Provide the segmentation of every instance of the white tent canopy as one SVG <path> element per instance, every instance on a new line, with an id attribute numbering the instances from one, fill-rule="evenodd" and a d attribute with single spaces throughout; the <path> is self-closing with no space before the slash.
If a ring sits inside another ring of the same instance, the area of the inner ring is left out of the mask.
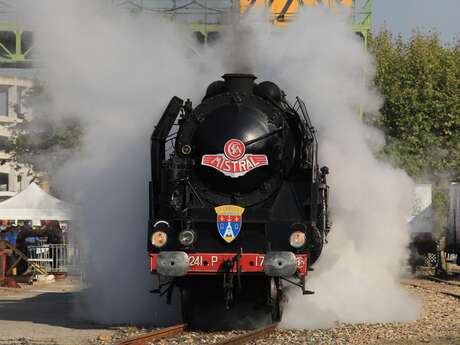
<path id="1" fill-rule="evenodd" d="M 0 203 L 0 219 L 21 220 L 53 220 L 62 221 L 71 219 L 71 205 L 60 200 L 43 191 L 37 184 L 31 183 L 27 188 L 15 196 Z"/>

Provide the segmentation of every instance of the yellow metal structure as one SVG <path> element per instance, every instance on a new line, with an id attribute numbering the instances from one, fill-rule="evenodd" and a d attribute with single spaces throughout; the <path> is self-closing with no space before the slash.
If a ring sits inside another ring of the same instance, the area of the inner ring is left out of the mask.
<path id="1" fill-rule="evenodd" d="M 244 14 L 253 8 L 262 7 L 266 7 L 270 9 L 272 21 L 277 26 L 283 26 L 292 20 L 299 10 L 300 6 L 314 6 L 321 5 L 333 8 L 337 6 L 350 7 L 351 9 L 354 5 L 354 0 L 280 0 L 240 0 L 240 13 Z"/>

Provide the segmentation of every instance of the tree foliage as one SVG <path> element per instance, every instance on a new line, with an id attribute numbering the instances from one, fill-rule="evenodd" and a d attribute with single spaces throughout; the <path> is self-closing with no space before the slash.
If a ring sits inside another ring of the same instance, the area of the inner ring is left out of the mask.
<path id="1" fill-rule="evenodd" d="M 387 144 L 383 151 L 383 156 L 391 160 L 417 180 L 428 181 L 434 185 L 433 196 L 433 219 L 435 231 L 439 234 L 446 225 L 448 208 L 447 182 L 460 179 L 460 40 L 453 44 L 443 44 L 436 33 L 424 33 L 416 31 L 407 41 L 400 36 L 394 37 L 385 29 L 371 39 L 370 48 L 376 59 L 377 74 L 374 82 L 384 97 L 384 104 L 381 110 L 382 115 L 378 122 L 387 135 Z"/>
<path id="2" fill-rule="evenodd" d="M 388 144 L 383 152 L 415 178 L 428 177 L 438 179 L 447 175 L 454 179 L 460 177 L 460 41 L 452 45 L 444 45 L 436 33 L 428 33 L 414 32 L 411 38 L 405 41 L 401 36 L 393 37 L 389 31 L 383 30 L 371 40 L 370 48 L 376 59 L 377 72 L 375 82 L 384 97 L 384 102 L 380 124 L 386 132 Z"/>
<path id="3" fill-rule="evenodd" d="M 26 164 L 46 173 L 63 164 L 79 146 L 82 133 L 81 123 L 74 117 L 68 116 L 56 116 L 52 112 L 52 97 L 46 92 L 46 88 L 37 82 L 36 85 L 29 89 L 24 95 L 21 108 L 29 108 L 33 110 L 32 116 L 27 116 L 17 111 L 20 121 L 11 126 L 10 130 L 12 135 L 8 142 L 3 143 L 3 149 L 11 155 L 11 159 L 19 163 Z"/>

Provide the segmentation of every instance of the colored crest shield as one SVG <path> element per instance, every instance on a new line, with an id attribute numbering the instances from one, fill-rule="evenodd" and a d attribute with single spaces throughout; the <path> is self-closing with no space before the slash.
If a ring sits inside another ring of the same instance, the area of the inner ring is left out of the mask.
<path id="1" fill-rule="evenodd" d="M 233 241 L 238 235 L 241 229 L 242 223 L 242 215 L 244 211 L 244 208 L 234 205 L 221 205 L 223 206 L 216 207 L 215 210 L 217 214 L 217 226 L 219 233 L 224 240 L 229 243 Z"/>

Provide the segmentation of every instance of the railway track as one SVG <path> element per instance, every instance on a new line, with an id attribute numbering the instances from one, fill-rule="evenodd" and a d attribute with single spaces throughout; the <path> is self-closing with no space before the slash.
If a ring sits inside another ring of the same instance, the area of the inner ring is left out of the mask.
<path id="1" fill-rule="evenodd" d="M 148 342 L 177 335 L 185 331 L 187 325 L 183 324 L 178 324 L 180 325 L 173 326 L 158 330 L 142 335 L 138 336 L 118 342 L 117 345 L 143 345 L 148 344 Z"/>
<path id="2" fill-rule="evenodd" d="M 433 282 L 432 284 L 427 280 L 428 284 L 415 282 L 413 281 L 404 281 L 403 284 L 427 290 L 442 294 L 448 296 L 456 298 L 456 299 L 460 300 L 460 289 L 456 292 L 450 291 L 442 286 L 443 285 L 438 285 L 439 283 L 446 284 L 452 287 L 456 287 L 460 288 L 457 284 L 449 284 L 449 282 L 439 279 L 433 280 L 435 279 L 431 279 L 429 280 Z"/>
<path id="3" fill-rule="evenodd" d="M 423 278 L 432 281 L 449 285 L 453 286 L 460 287 L 460 281 L 456 280 L 452 281 L 446 280 L 431 276 L 428 276 Z"/>
<path id="4" fill-rule="evenodd" d="M 186 325 L 182 324 L 158 330 L 139 336 L 124 340 L 118 342 L 117 345 L 146 345 L 156 340 L 165 339 L 179 335 L 186 331 Z M 246 344 L 251 341 L 261 338 L 266 337 L 276 329 L 277 324 L 275 323 L 268 326 L 260 328 L 256 330 L 247 332 L 247 333 L 229 338 L 214 344 L 218 345 L 239 345 Z"/>
<path id="5" fill-rule="evenodd" d="M 274 323 L 266 327 L 251 331 L 242 335 L 236 336 L 218 343 L 216 344 L 223 345 L 241 345 L 260 338 L 268 336 L 271 333 L 276 329 L 277 325 L 278 324 Z"/>

